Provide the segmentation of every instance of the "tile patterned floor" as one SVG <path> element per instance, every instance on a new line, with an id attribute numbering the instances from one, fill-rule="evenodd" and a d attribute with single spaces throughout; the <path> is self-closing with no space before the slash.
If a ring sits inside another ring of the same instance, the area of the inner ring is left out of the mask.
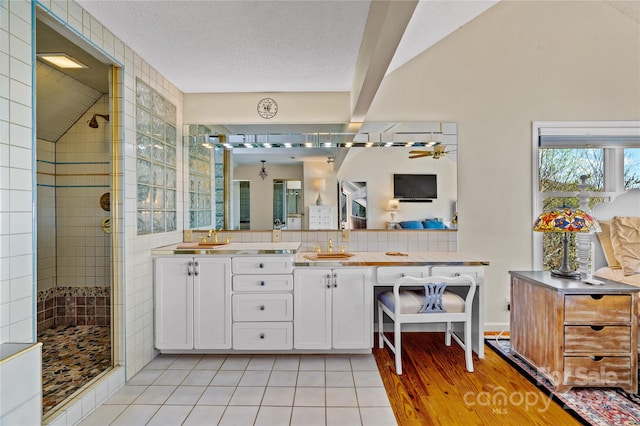
<path id="1" fill-rule="evenodd" d="M 330 425 L 397 425 L 373 355 L 159 355 L 79 425 L 85 426 L 102 425 L 186 425 L 279 425 L 325 426 Z"/>
<path id="2" fill-rule="evenodd" d="M 38 341 L 43 343 L 42 353 L 43 363 L 42 369 L 43 383 L 43 415 L 47 413 L 90 381 L 111 366 L 110 326 L 59 326 L 48 329 L 38 334 Z"/>

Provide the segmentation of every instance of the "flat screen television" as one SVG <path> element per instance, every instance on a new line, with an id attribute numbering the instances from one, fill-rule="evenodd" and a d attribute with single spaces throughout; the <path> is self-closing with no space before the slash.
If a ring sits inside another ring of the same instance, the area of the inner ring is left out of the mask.
<path id="1" fill-rule="evenodd" d="M 400 201 L 429 201 L 437 198 L 437 175 L 433 174 L 393 174 L 393 196 Z"/>

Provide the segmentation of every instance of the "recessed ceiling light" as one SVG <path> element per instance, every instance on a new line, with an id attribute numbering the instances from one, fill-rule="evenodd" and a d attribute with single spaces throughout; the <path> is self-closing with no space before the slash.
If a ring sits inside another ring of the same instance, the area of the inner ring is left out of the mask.
<path id="1" fill-rule="evenodd" d="M 41 53 L 36 55 L 38 58 L 51 64 L 59 68 L 68 69 L 74 69 L 89 68 L 80 62 L 76 59 L 64 53 Z"/>

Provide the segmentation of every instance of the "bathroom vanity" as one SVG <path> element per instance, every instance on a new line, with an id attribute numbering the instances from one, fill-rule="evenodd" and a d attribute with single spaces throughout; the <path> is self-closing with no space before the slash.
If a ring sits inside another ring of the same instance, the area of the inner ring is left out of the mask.
<path id="1" fill-rule="evenodd" d="M 370 352 L 373 345 L 374 303 L 377 294 L 388 289 L 401 276 L 448 275 L 471 274 L 478 283 L 473 308 L 473 348 L 479 357 L 483 357 L 483 284 L 485 262 L 452 252 L 428 252 L 395 254 L 375 252 L 361 252 L 326 258 L 317 258 L 314 253 L 300 253 L 301 243 L 233 243 L 211 247 L 200 247 L 197 243 L 171 245 L 154 249 L 154 325 L 155 347 L 163 353 L 280 353 L 287 352 L 310 353 L 347 353 Z"/>

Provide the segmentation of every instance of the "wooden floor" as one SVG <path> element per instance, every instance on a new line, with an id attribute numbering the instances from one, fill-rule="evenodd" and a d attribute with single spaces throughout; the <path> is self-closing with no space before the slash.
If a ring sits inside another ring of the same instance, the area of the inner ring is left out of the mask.
<path id="1" fill-rule="evenodd" d="M 444 333 L 402 333 L 403 375 L 396 376 L 393 354 L 387 347 L 373 350 L 384 384 L 399 425 L 544 425 L 567 426 L 581 424 L 512 367 L 491 349 L 485 346 L 485 358 L 481 360 L 474 354 L 474 373 L 466 372 L 463 351 L 454 341 L 450 347 L 444 346 Z M 374 342 L 377 347 L 377 334 Z"/>

